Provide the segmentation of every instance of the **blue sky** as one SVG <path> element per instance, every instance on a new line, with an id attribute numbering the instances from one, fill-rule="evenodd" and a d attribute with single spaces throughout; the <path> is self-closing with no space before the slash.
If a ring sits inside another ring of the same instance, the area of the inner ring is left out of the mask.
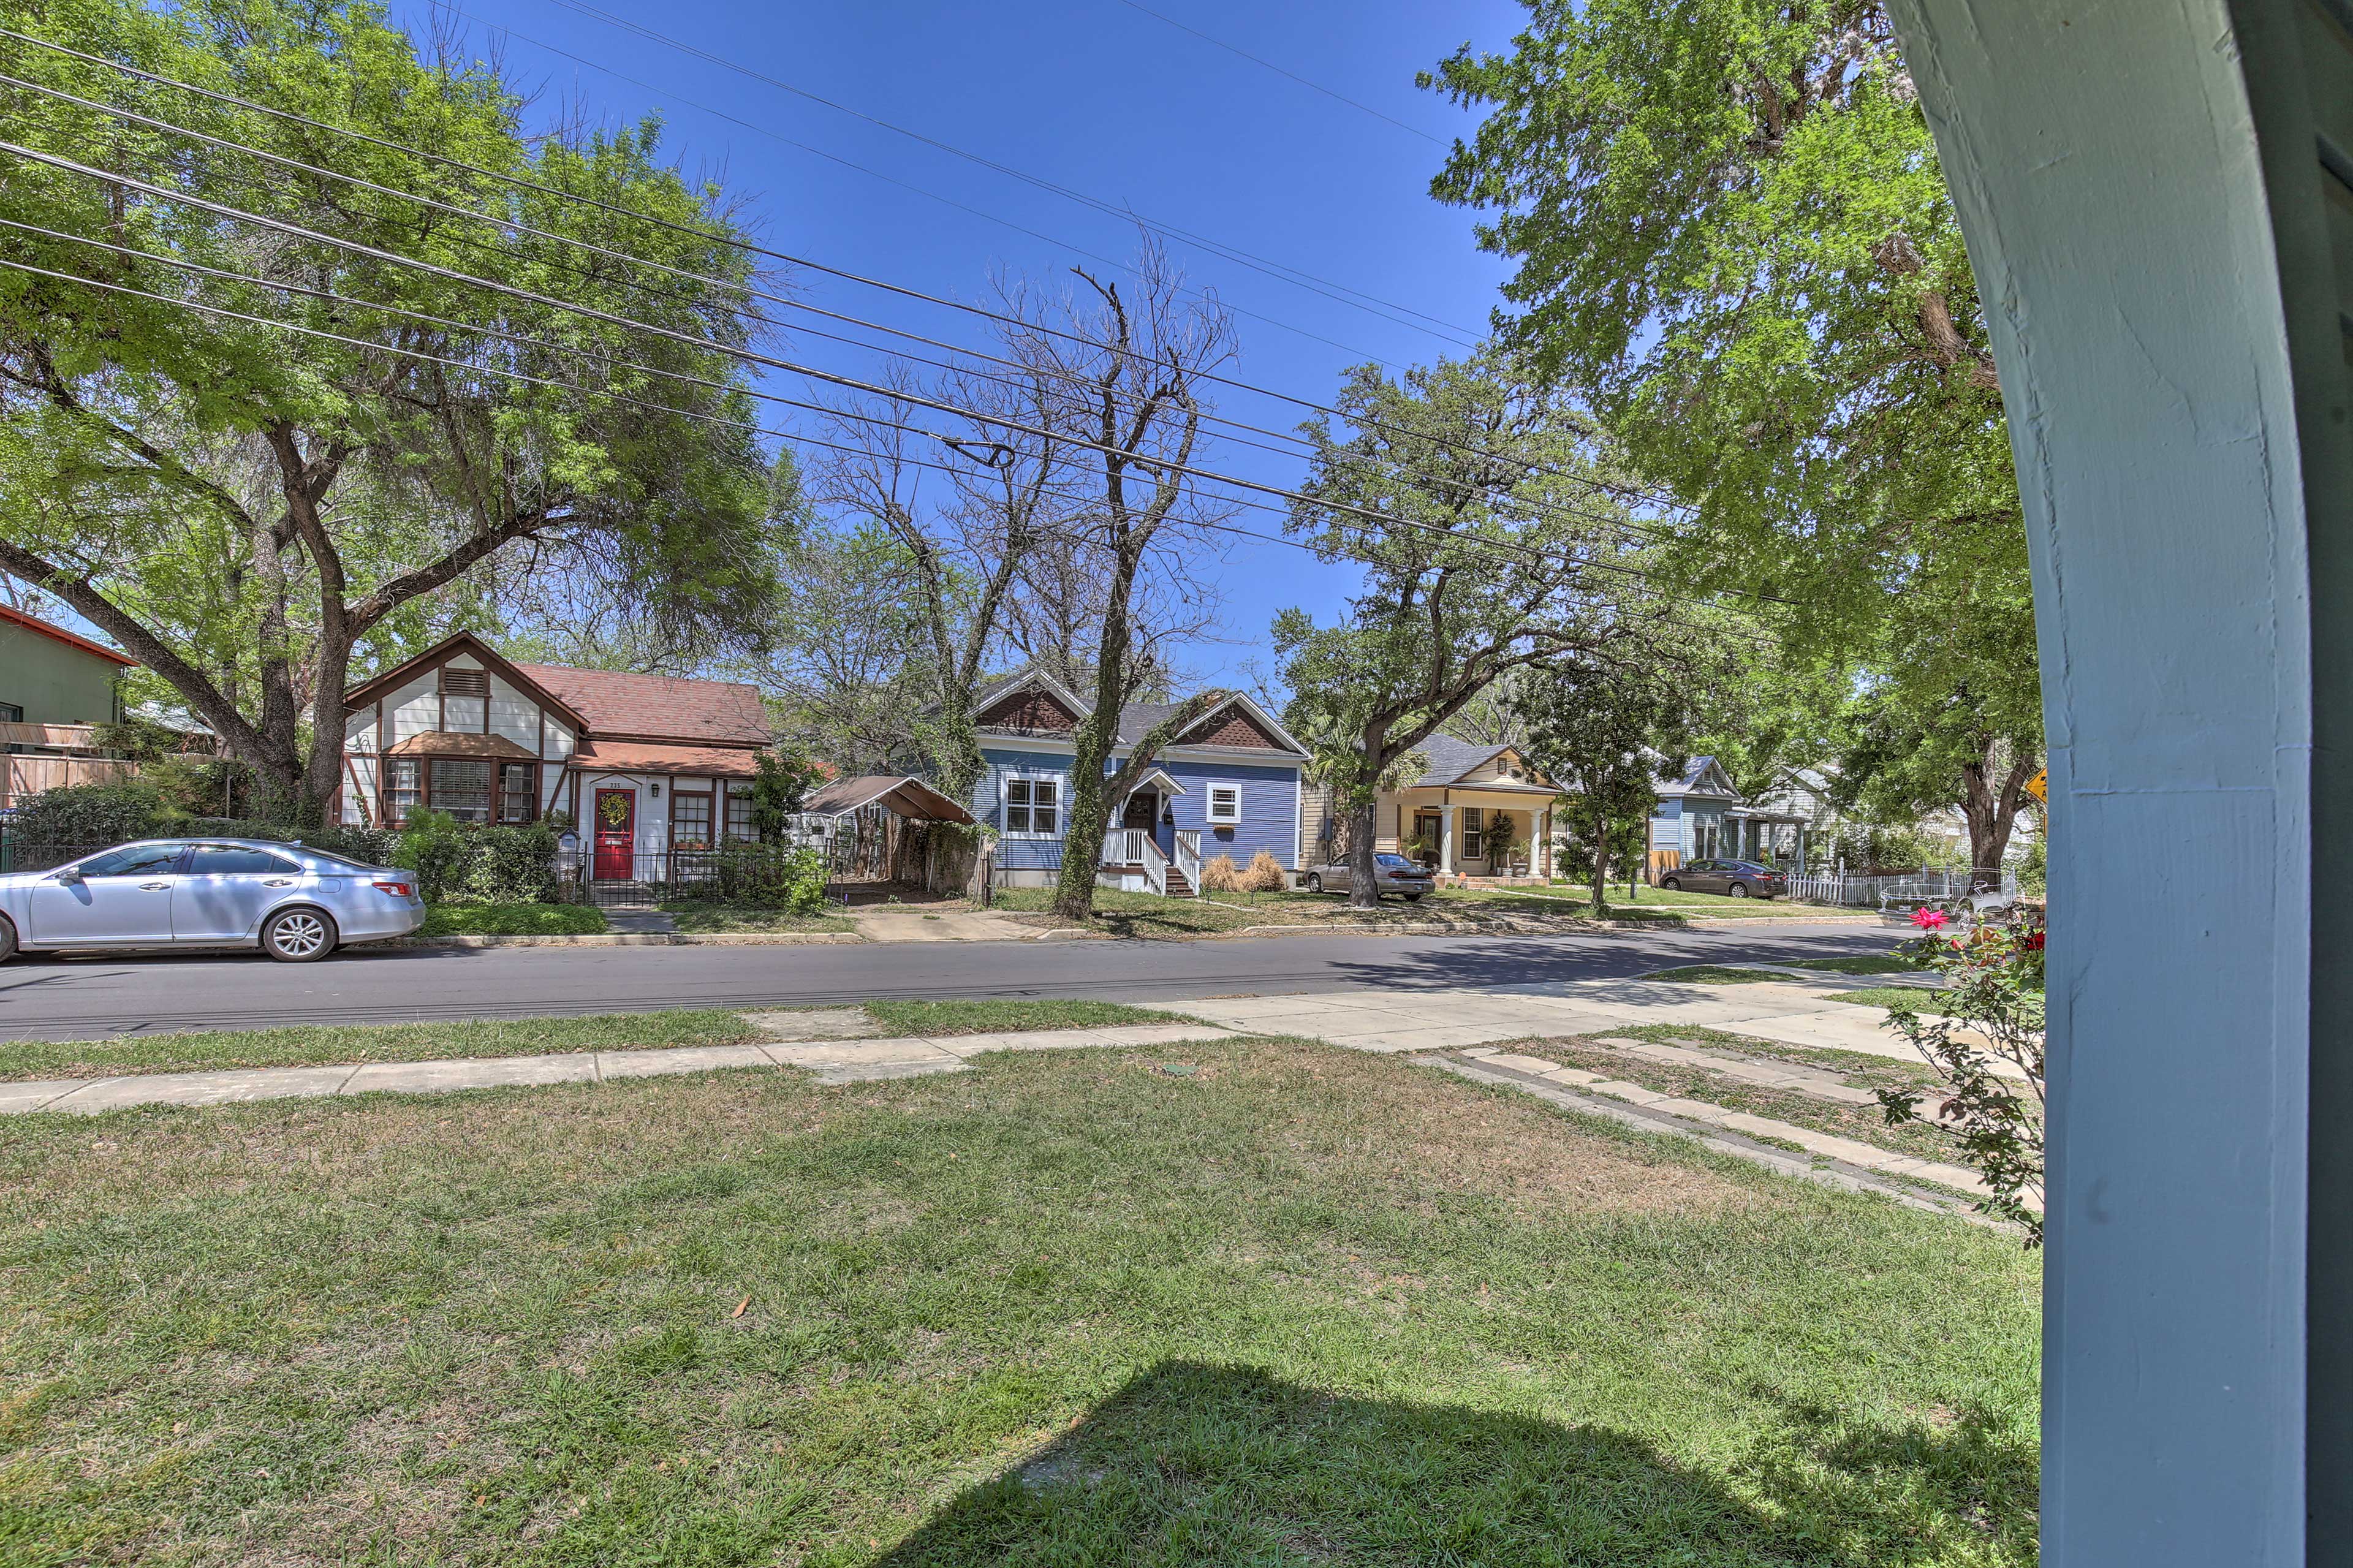
<path id="1" fill-rule="evenodd" d="M 1176 226 L 1480 332 L 1505 269 L 1472 248 L 1471 215 L 1431 203 L 1425 191 L 1444 148 L 1203 41 L 1120 0 L 1046 0 L 986 8 L 914 0 L 763 5 L 731 0 L 596 0 L 606 11 L 855 110 Z M 976 299 L 994 268 L 1040 276 L 1134 253 L 1131 224 L 545 0 L 460 0 L 453 22 L 478 49 L 499 28 L 510 72 L 542 89 L 541 113 L 571 108 L 597 121 L 663 115 L 672 153 L 745 198 L 744 220 L 776 247 L 933 292 Z M 1280 7 L 1223 0 L 1150 0 L 1152 8 L 1444 140 L 1468 129 L 1471 118 L 1412 85 L 1413 74 L 1467 40 L 1484 49 L 1505 44 L 1522 15 L 1511 3 L 1311 0 Z M 1214 288 L 1240 315 L 1241 379 L 1312 397 L 1327 398 L 1345 366 L 1371 358 L 1406 364 L 1453 351 L 1447 340 L 1177 243 L 1171 247 L 1193 281 Z M 1211 679 L 1263 653 L 1268 621 L 1288 604 L 1332 614 L 1352 580 L 1293 549 L 1238 542 L 1216 570 L 1227 591 L 1225 645 L 1200 647 L 1192 662 Z M 807 274 L 796 280 L 807 301 L 954 341 L 978 342 L 955 313 Z M 1303 477 L 1297 463 L 1229 444 L 1210 465 L 1282 485 Z M 875 355 L 807 338 L 788 352 L 828 370 L 871 374 Z M 1230 392 L 1220 412 L 1286 430 L 1303 412 L 1272 400 Z M 421 33 L 428 11 L 402 0 L 393 16 Z M 881 179 L 780 141 L 781 137 L 876 171 Z M 891 180 L 938 194 L 1004 222 L 930 199 Z M 1259 513 L 1244 523 L 1279 532 L 1278 519 Z"/>

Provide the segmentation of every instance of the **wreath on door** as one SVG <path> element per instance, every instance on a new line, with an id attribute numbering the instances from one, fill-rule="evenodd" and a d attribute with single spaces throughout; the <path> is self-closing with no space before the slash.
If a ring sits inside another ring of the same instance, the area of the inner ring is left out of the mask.
<path id="1" fill-rule="evenodd" d="M 629 808 L 628 798 L 618 793 L 604 795 L 598 805 L 599 814 L 607 826 L 617 829 L 626 824 Z"/>

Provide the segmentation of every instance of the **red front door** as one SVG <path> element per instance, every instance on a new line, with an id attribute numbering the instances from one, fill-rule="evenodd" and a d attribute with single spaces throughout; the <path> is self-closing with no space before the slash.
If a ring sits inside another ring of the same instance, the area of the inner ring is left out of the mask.
<path id="1" fill-rule="evenodd" d="M 597 879 L 631 879 L 634 876 L 634 826 L 636 795 L 632 789 L 599 789 L 595 794 L 595 843 L 594 877 Z"/>

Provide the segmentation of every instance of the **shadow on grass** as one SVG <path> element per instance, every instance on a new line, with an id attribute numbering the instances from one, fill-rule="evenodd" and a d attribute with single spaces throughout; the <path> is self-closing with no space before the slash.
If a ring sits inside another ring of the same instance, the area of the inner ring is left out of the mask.
<path id="1" fill-rule="evenodd" d="M 1247 1369 L 1167 1362 L 1135 1378 L 1022 1467 L 964 1491 L 879 1561 L 892 1568 L 991 1564 L 1312 1563 L 1315 1563 L 1649 1565 L 1872 1564 L 2032 1561 L 2032 1447 L 1989 1427 L 1853 1431 L 1821 1412 L 1789 1408 L 1790 1423 L 1743 1472 L 1764 1501 L 1738 1497 L 1715 1476 L 1662 1457 L 1650 1443 L 1620 1432 L 1505 1414 L 1334 1396 Z"/>

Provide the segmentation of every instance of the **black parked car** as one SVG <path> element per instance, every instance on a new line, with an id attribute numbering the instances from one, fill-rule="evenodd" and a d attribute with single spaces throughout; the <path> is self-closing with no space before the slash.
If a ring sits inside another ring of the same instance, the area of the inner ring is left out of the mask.
<path id="1" fill-rule="evenodd" d="M 1736 898 L 1773 898 L 1786 891 L 1786 874 L 1755 862 L 1703 858 L 1676 868 L 1662 875 L 1660 885 L 1664 889 L 1723 894 Z"/>

